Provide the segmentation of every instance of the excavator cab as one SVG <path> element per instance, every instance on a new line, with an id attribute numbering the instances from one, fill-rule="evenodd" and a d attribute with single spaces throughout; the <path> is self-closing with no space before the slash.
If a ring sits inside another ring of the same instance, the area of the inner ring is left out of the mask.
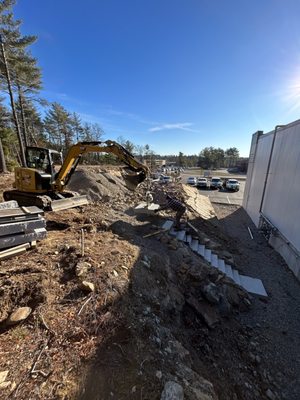
<path id="1" fill-rule="evenodd" d="M 28 146 L 25 153 L 26 161 L 26 167 L 17 167 L 15 170 L 15 187 L 20 190 L 27 191 L 32 191 L 42 193 L 44 193 L 51 190 L 52 185 L 56 178 L 55 164 L 62 164 L 63 161 L 61 153 L 57 151 L 39 147 Z"/>
<path id="2" fill-rule="evenodd" d="M 55 165 L 59 164 L 61 166 L 63 162 L 62 153 L 57 151 L 39 147 L 34 147 L 30 146 L 26 148 L 26 159 L 27 167 L 37 169 L 37 170 L 51 175 L 52 179 L 55 179 L 55 175 L 56 173 L 55 169 Z"/>

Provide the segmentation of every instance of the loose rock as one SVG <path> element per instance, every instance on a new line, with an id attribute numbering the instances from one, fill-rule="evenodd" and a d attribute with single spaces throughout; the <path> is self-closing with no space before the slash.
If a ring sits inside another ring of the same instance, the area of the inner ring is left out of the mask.
<path id="1" fill-rule="evenodd" d="M 7 370 L 3 371 L 0 371 L 0 384 L 4 382 L 5 381 L 9 371 Z"/>
<path id="2" fill-rule="evenodd" d="M 190 296 L 186 301 L 188 305 L 190 305 L 196 312 L 198 314 L 202 317 L 209 328 L 213 328 L 219 321 L 218 315 L 214 307 L 206 303 L 200 302 L 194 297 Z"/>
<path id="3" fill-rule="evenodd" d="M 159 379 L 163 378 L 162 377 L 162 372 L 160 371 L 156 371 L 156 375 L 155 376 Z"/>
<path id="4" fill-rule="evenodd" d="M 209 283 L 209 284 L 203 287 L 202 291 L 204 295 L 209 302 L 214 304 L 218 304 L 220 300 L 220 292 L 218 287 L 213 283 Z"/>
<path id="5" fill-rule="evenodd" d="M 94 292 L 95 290 L 95 285 L 93 283 L 86 281 L 82 281 L 80 285 L 80 288 L 85 291 L 88 292 Z"/>
<path id="6" fill-rule="evenodd" d="M 165 385 L 163 391 L 161 395 L 161 400 L 183 400 L 184 398 L 184 393 L 183 389 L 181 385 L 173 381 L 167 381 Z"/>
<path id="7" fill-rule="evenodd" d="M 29 307 L 21 307 L 19 308 L 13 312 L 7 320 L 7 324 L 10 325 L 14 325 L 25 320 L 30 314 L 32 311 L 33 310 Z"/>

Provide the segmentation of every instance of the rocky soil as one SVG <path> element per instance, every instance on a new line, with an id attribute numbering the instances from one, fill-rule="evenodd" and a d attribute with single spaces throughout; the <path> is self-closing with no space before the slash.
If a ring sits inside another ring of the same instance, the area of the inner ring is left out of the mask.
<path id="1" fill-rule="evenodd" d="M 300 292 L 298 284 L 281 259 L 265 242 L 251 224 L 254 240 L 250 239 L 246 227 L 251 223 L 239 208 L 217 206 L 216 215 L 205 221 L 192 207 L 189 211 L 190 222 L 199 229 L 199 237 L 245 273 L 262 279 L 270 296 L 266 299 L 250 296 L 186 247 L 159 230 L 167 214 L 151 216 L 134 215 L 132 207 L 145 197 L 146 186 L 139 188 L 134 194 L 126 189 L 118 172 L 87 168 L 78 172 L 71 184 L 71 189 L 87 193 L 95 202 L 85 207 L 46 214 L 48 237 L 35 248 L 20 256 L 2 262 L 0 268 L 0 394 L 2 399 L 75 399 L 79 400 L 114 399 L 154 399 L 221 400 L 284 399 L 295 400 L 299 398 L 299 317 Z M 15 311 L 29 313 L 19 322 L 10 322 Z M 1 176 L 0 189 L 6 189 L 10 178 Z M 182 187 L 178 184 L 169 189 L 184 197 Z M 84 253 L 80 242 L 84 231 Z M 154 190 L 155 197 L 160 199 L 159 189 Z"/>

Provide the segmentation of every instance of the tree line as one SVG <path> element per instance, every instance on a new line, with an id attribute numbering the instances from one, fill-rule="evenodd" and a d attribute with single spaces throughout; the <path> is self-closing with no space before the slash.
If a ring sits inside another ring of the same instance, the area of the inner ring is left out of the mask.
<path id="1" fill-rule="evenodd" d="M 177 155 L 158 155 L 155 157 L 162 160 L 166 160 L 166 164 L 173 163 L 181 167 L 199 167 L 205 169 L 211 169 L 224 167 L 228 168 L 236 165 L 238 160 L 240 156 L 237 148 L 233 147 L 224 150 L 220 148 L 206 147 L 201 150 L 199 154 L 189 155 L 184 155 L 182 151 Z"/>

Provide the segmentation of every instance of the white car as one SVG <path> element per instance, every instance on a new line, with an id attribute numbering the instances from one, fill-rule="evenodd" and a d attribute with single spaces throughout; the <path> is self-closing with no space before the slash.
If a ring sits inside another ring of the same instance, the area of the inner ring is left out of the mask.
<path id="1" fill-rule="evenodd" d="M 226 189 L 228 190 L 239 191 L 240 184 L 239 184 L 238 180 L 234 179 L 228 179 L 226 183 Z"/>
<path id="2" fill-rule="evenodd" d="M 222 189 L 223 183 L 222 179 L 219 177 L 213 177 L 211 178 L 210 187 L 212 189 Z"/>
<path id="3" fill-rule="evenodd" d="M 210 187 L 210 182 L 206 179 L 208 178 L 198 178 L 197 183 L 197 187 L 200 188 L 205 189 L 209 189 Z"/>
<path id="4" fill-rule="evenodd" d="M 187 184 L 195 186 L 197 185 L 197 179 L 194 177 L 189 177 L 187 180 Z"/>

